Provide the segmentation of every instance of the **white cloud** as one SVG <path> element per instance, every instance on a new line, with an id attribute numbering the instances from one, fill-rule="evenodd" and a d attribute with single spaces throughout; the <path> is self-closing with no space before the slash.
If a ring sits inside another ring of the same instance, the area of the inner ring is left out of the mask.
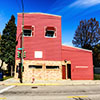
<path id="1" fill-rule="evenodd" d="M 100 0 L 77 0 L 77 1 L 69 5 L 69 7 L 73 7 L 77 6 L 78 8 L 78 6 L 85 7 L 90 7 L 95 5 L 100 4 Z"/>

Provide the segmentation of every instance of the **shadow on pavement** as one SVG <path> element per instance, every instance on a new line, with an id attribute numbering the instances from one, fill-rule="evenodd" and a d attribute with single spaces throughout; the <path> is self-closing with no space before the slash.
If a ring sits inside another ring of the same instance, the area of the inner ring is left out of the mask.
<path id="1" fill-rule="evenodd" d="M 92 100 L 89 98 L 72 98 L 75 100 Z"/>

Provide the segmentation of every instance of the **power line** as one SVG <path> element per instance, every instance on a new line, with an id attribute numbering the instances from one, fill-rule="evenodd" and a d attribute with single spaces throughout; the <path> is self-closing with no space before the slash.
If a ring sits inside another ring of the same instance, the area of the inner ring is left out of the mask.
<path id="1" fill-rule="evenodd" d="M 24 14 L 24 5 L 23 0 L 21 0 L 22 6 L 22 10 Z"/>
<path id="2" fill-rule="evenodd" d="M 21 7 L 18 1 L 19 0 L 16 0 L 16 2 L 18 5 L 19 10 L 21 10 L 22 11 Z"/>

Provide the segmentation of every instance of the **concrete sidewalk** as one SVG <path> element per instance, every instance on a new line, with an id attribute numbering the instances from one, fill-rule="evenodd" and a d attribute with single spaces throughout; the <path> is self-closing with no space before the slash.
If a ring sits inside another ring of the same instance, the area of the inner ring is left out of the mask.
<path id="1" fill-rule="evenodd" d="M 100 85 L 100 80 L 35 80 L 35 82 L 34 83 L 28 82 L 26 82 L 20 83 L 19 80 L 13 79 L 15 78 L 11 78 L 9 79 L 8 79 L 4 81 L 0 81 L 0 85 L 44 85 L 42 86 L 47 85 Z"/>

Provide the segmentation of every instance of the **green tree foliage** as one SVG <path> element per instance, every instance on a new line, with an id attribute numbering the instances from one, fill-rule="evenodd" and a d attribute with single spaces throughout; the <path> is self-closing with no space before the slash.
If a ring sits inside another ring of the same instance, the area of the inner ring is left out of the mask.
<path id="1" fill-rule="evenodd" d="M 1 44 L 1 33 L 0 33 L 0 44 Z M 1 46 L 0 46 L 0 54 L 1 54 Z M 0 66 L 0 72 L 1 72 L 1 66 Z M 1 64 L 2 65 L 2 64 Z"/>
<path id="2" fill-rule="evenodd" d="M 91 49 L 96 45 L 98 44 L 100 39 L 99 28 L 99 23 L 100 22 L 96 21 L 95 17 L 94 20 L 92 17 L 91 19 L 87 21 L 88 20 L 84 20 L 80 21 L 80 25 L 78 27 L 75 32 L 75 35 L 72 41 L 73 45 L 76 45 L 74 46 L 79 47 L 87 49 Z"/>
<path id="3" fill-rule="evenodd" d="M 94 20 L 92 17 L 91 19 L 87 21 L 88 20 L 84 20 L 80 21 L 80 24 L 76 30 L 75 33 L 74 37 L 72 41 L 73 45 L 76 45 L 74 46 L 78 47 L 91 50 L 93 51 L 93 60 L 94 66 L 99 66 L 100 68 L 100 32 L 99 23 L 100 22 L 96 21 L 95 17 Z"/>
<path id="4" fill-rule="evenodd" d="M 93 49 L 93 56 L 94 64 L 96 67 L 100 67 L 100 43 L 96 45 Z"/>
<path id="5" fill-rule="evenodd" d="M 0 60 L 1 58 L 2 62 L 6 62 L 4 63 L 8 64 L 8 69 L 10 73 L 10 69 L 12 65 L 14 68 L 15 60 L 15 54 L 16 40 L 16 28 L 15 19 L 14 15 L 12 15 L 10 20 L 9 21 L 6 25 L 4 30 L 3 31 L 3 35 L 2 33 L 0 44 L 1 49 L 0 52 L 1 50 L 0 56 Z"/>
<path id="6" fill-rule="evenodd" d="M 1 39 L 1 32 L 0 34 L 0 41 Z"/>

